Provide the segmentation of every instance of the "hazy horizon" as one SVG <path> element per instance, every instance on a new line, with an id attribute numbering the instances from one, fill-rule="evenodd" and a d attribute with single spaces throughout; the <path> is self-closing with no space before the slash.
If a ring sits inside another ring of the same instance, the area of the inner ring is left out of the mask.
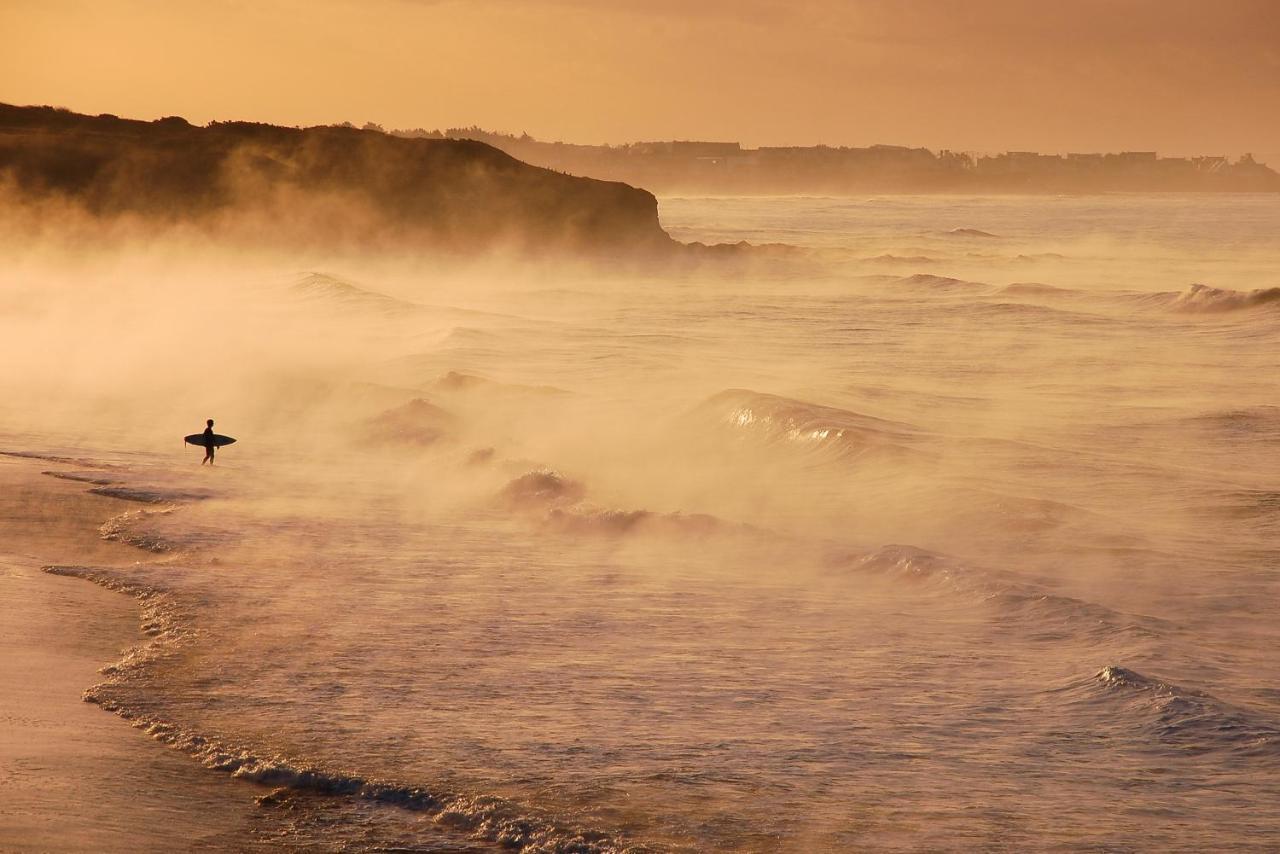
<path id="1" fill-rule="evenodd" d="M 737 4 L 711 2 L 692 10 L 671 3 L 481 2 L 386 0 L 372 4 L 283 2 L 267 7 L 178 3 L 155 8 L 144 2 L 39 4 L 18 0 L 0 10 L 0 28 L 13 36 L 0 58 L 0 100 L 149 119 L 179 114 L 191 121 L 246 120 L 291 125 L 375 122 L 389 128 L 481 127 L 549 140 L 591 144 L 673 139 L 738 141 L 746 146 L 891 144 L 980 152 L 1031 150 L 1044 152 L 1150 150 L 1173 156 L 1200 154 L 1280 158 L 1280 9 L 1256 0 L 1229 0 L 1210 9 L 1192 3 L 1137 0 L 1030 6 L 1006 0 L 894 4 L 878 0 L 811 3 L 800 11 L 766 0 Z M 50 56 L 75 56 L 75 61 L 49 62 Z"/>

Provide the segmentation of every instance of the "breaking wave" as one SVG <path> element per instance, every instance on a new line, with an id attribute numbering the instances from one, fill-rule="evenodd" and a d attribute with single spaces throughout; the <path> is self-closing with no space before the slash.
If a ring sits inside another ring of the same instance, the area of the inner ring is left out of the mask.
<path id="1" fill-rule="evenodd" d="M 695 415 L 744 437 L 751 437 L 765 444 L 817 452 L 850 461 L 867 453 L 886 453 L 893 456 L 919 454 L 918 447 L 926 434 L 909 424 L 883 419 L 847 410 L 744 389 L 730 389 L 715 395 L 695 409 Z"/>
<path id="2" fill-rule="evenodd" d="M 431 787 L 369 778 L 279 756 L 269 756 L 221 737 L 194 732 L 135 701 L 137 682 L 159 663 L 178 656 L 199 639 L 192 612 L 175 593 L 158 586 L 132 580 L 109 568 L 66 565 L 45 566 L 48 574 L 82 579 L 138 599 L 141 610 L 141 628 L 150 640 L 126 651 L 120 660 L 101 669 L 104 681 L 86 690 L 82 698 L 116 714 L 156 740 L 195 759 L 206 768 L 226 773 L 234 778 L 276 788 L 258 801 L 262 806 L 277 806 L 286 802 L 289 791 L 350 798 L 431 814 L 437 822 L 512 850 L 550 854 L 640 854 L 656 849 L 629 842 L 615 834 L 581 828 L 499 797 L 439 790 Z"/>
<path id="3" fill-rule="evenodd" d="M 1145 736 L 1188 753 L 1205 753 L 1223 751 L 1254 757 L 1265 757 L 1280 760 L 1280 725 L 1200 691 L 1180 687 L 1117 665 L 1108 665 L 1099 670 L 1088 685 L 1074 685 L 1070 690 L 1085 699 L 1101 697 L 1120 701 Z"/>
<path id="4" fill-rule="evenodd" d="M 1138 297 L 1139 302 L 1181 313 L 1221 313 L 1280 306 L 1280 287 L 1267 288 L 1244 291 L 1213 287 L 1202 284 L 1191 284 L 1187 290 L 1180 292 L 1164 292 Z"/>
<path id="5" fill-rule="evenodd" d="M 730 526 L 722 520 L 709 514 L 676 512 L 664 513 L 642 509 L 623 509 L 603 507 L 586 501 L 587 491 L 583 484 L 550 469 L 538 469 L 512 479 L 500 492 L 498 500 L 505 508 L 534 517 L 548 527 L 561 533 L 619 535 L 637 532 L 664 533 L 696 536 L 713 534 L 727 530 Z"/>
<path id="6" fill-rule="evenodd" d="M 140 510 L 126 512 L 111 518 L 100 526 L 99 533 L 102 539 L 127 545 L 156 554 L 172 553 L 180 550 L 179 545 L 174 541 L 150 532 L 138 531 L 138 524 L 144 520 L 173 512 L 177 505 L 173 505 L 163 509 L 146 511 Z"/>
<path id="7" fill-rule="evenodd" d="M 514 479 L 505 486 L 500 496 L 504 503 L 513 508 L 533 508 L 542 509 L 576 503 L 585 497 L 585 487 L 577 481 L 568 478 L 553 470 L 542 469 L 529 472 Z"/>

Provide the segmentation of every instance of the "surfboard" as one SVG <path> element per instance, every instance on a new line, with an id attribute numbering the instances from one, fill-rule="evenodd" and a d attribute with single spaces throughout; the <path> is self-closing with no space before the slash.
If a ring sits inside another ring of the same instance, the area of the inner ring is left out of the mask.
<path id="1" fill-rule="evenodd" d="M 228 436 L 217 434 L 213 434 L 212 439 L 215 447 L 222 447 L 236 442 L 236 439 Z M 184 442 L 202 447 L 205 447 L 205 437 L 203 433 L 187 435 L 184 439 Z"/>

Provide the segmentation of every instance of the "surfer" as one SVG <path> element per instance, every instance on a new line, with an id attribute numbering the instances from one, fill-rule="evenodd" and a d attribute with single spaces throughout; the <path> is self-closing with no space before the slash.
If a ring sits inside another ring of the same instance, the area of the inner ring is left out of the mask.
<path id="1" fill-rule="evenodd" d="M 203 432 L 203 444 L 205 448 L 205 456 L 201 463 L 203 465 L 207 463 L 213 466 L 216 447 L 214 437 L 214 419 L 208 419 L 206 428 Z"/>
<path id="2" fill-rule="evenodd" d="M 207 463 L 213 466 L 217 448 L 226 446 L 236 442 L 235 438 L 214 433 L 214 419 L 208 419 L 206 429 L 201 433 L 190 434 L 184 437 L 183 443 L 205 448 L 205 454 L 200 465 Z"/>

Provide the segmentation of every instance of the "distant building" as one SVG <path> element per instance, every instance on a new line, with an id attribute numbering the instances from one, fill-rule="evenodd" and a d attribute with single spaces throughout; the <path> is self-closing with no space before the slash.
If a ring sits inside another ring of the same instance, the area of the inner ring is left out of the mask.
<path id="1" fill-rule="evenodd" d="M 1153 151 L 1126 151 L 1114 156 L 1121 162 L 1128 163 L 1154 163 L 1157 159 L 1157 152 Z"/>
<path id="2" fill-rule="evenodd" d="M 747 149 L 737 142 L 677 140 L 591 146 L 539 141 L 526 135 L 497 134 L 474 127 L 431 131 L 396 131 L 397 135 L 475 139 L 489 143 L 526 162 L 564 172 L 623 182 L 658 192 L 694 192 L 778 194 L 884 192 L 947 192 L 956 191 L 1041 192 L 1280 191 L 1280 174 L 1244 154 L 1235 164 L 1220 156 L 1161 158 L 1153 150 L 1112 153 L 1074 152 L 1062 155 L 1019 150 L 990 155 L 881 144 L 864 147 L 828 146 L 765 146 Z"/>
<path id="3" fill-rule="evenodd" d="M 685 141 L 672 141 L 671 146 L 671 153 L 678 156 L 702 158 L 714 158 L 731 157 L 742 153 L 741 143 L 733 142 L 707 142 Z"/>

